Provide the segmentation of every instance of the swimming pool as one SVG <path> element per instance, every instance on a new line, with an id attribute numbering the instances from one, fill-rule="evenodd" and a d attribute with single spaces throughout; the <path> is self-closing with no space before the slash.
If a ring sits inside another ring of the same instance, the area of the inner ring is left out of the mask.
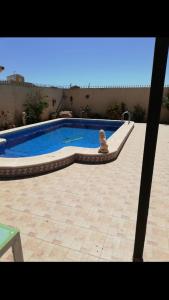
<path id="1" fill-rule="evenodd" d="M 62 119 L 57 119 L 29 125 L 3 131 L 0 132 L 0 177 L 12 177 L 33 175 L 55 170 L 69 165 L 74 162 L 91 163 L 104 163 L 116 159 L 134 126 L 133 122 L 124 121 L 102 120 L 67 118 Z M 98 153 L 99 145 L 99 129 L 104 129 L 106 135 L 109 151 L 107 154 Z"/>
<path id="2" fill-rule="evenodd" d="M 85 120 L 71 119 L 64 119 L 59 122 L 55 121 L 54 123 L 50 124 L 45 124 L 37 127 L 29 128 L 16 132 L 4 134 L 0 134 L 0 138 L 6 139 L 6 143 L 1 146 L 0 153 L 0 157 L 29 157 L 48 153 L 53 152 L 65 147 L 72 146 L 88 148 L 99 148 L 99 130 L 104 128 L 106 135 L 107 139 L 123 125 L 125 121 L 119 121 L 115 122 L 109 121 L 110 122 L 102 121 L 95 121 L 84 119 Z"/>

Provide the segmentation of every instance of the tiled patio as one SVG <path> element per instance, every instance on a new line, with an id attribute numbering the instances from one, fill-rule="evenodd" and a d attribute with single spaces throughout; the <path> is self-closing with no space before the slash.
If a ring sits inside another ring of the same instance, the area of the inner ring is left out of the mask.
<path id="1" fill-rule="evenodd" d="M 38 177 L 16 180 L 0 181 L 0 222 L 6 224 L 18 227 L 21 232 L 23 251 L 25 261 L 132 261 L 137 210 L 145 130 L 145 124 L 135 124 L 135 127 L 124 146 L 117 160 L 108 164 L 96 165 L 74 164 L 64 169 Z M 144 257 L 144 261 L 169 261 L 169 163 L 169 126 L 160 125 L 152 189 Z M 1 261 L 9 261 L 13 260 L 10 249 L 1 259 Z"/>

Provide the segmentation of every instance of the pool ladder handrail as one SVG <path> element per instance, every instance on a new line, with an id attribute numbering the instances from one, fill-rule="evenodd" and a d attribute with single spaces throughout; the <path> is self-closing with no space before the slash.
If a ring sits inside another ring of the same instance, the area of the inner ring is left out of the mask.
<path id="1" fill-rule="evenodd" d="M 124 115 L 127 114 L 128 114 L 128 125 L 130 123 L 131 117 L 131 113 L 128 111 L 126 111 L 122 113 L 122 116 L 121 114 L 123 121 L 124 119 Z"/>

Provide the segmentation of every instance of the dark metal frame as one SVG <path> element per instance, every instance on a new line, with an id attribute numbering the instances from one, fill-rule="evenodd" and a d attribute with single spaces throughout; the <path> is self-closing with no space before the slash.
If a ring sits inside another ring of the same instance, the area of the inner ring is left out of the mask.
<path id="1" fill-rule="evenodd" d="M 156 38 L 155 45 L 153 65 L 151 84 L 150 92 L 148 113 L 146 130 L 143 159 L 140 189 L 138 209 L 137 216 L 137 220 L 135 237 L 135 241 L 133 257 L 133 262 L 139 261 L 139 262 L 143 261 L 143 254 L 147 222 L 150 196 L 154 163 L 158 131 L 163 92 L 165 76 L 167 61 L 169 42 L 169 38 L 162 38 L 158 37 L 160 38 Z"/>
<path id="2" fill-rule="evenodd" d="M 12 237 L 2 249 L 0 249 L 0 257 L 5 253 L 7 252 L 10 247 L 12 247 L 12 251 L 14 260 L 16 262 L 22 262 L 24 261 L 22 247 L 20 235 L 20 231 L 16 232 L 14 236 Z"/>

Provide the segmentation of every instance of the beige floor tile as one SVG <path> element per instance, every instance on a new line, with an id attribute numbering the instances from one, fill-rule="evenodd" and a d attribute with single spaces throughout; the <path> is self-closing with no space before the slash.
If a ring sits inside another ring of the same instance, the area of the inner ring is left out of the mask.
<path id="1" fill-rule="evenodd" d="M 102 233 L 95 231 L 90 230 L 87 235 L 86 238 L 83 242 L 82 246 L 80 250 L 81 252 L 85 253 L 98 257 L 100 257 L 101 252 L 103 248 L 104 243 L 106 238 L 106 235 Z"/>
<path id="2" fill-rule="evenodd" d="M 41 241 L 37 248 L 33 251 L 32 255 L 29 257 L 29 261 L 45 261 L 46 257 L 47 259 L 49 255 L 52 250 L 53 246 L 52 244 L 42 241 Z"/>
<path id="3" fill-rule="evenodd" d="M 65 259 L 63 260 L 69 262 L 69 261 L 78 262 L 92 262 L 99 261 L 99 258 L 88 254 L 83 253 L 79 251 L 77 251 L 70 249 L 67 254 Z"/>
<path id="4" fill-rule="evenodd" d="M 64 261 L 68 261 L 66 262 L 73 261 L 81 261 L 82 253 L 78 251 L 71 249 L 69 249 L 64 259 Z"/>
<path id="5" fill-rule="evenodd" d="M 69 250 L 68 248 L 65 248 L 58 245 L 54 245 L 51 250 L 49 254 L 43 258 L 43 261 L 53 261 L 55 262 L 60 261 L 64 261 L 65 258 Z"/>
<path id="6" fill-rule="evenodd" d="M 127 140 L 117 160 L 107 164 L 97 165 L 74 164 L 64 169 L 37 177 L 13 180 L 0 180 L 0 222 L 20 229 L 25 261 L 91 261 L 131 261 L 133 252 L 137 211 L 145 132 L 145 124 L 135 124 L 135 128 Z M 159 130 L 151 195 L 146 239 L 144 253 L 145 261 L 169 261 L 169 204 L 168 200 L 169 164 L 168 148 L 169 132 L 169 126 L 160 125 Z M 12 254 L 9 250 L 0 260 L 12 261 Z"/>
<path id="7" fill-rule="evenodd" d="M 103 248 L 101 252 L 100 259 L 104 259 L 113 260 L 113 259 L 116 255 L 119 249 L 120 243 L 120 238 L 118 237 L 106 237 L 105 244 L 104 242 Z"/>

